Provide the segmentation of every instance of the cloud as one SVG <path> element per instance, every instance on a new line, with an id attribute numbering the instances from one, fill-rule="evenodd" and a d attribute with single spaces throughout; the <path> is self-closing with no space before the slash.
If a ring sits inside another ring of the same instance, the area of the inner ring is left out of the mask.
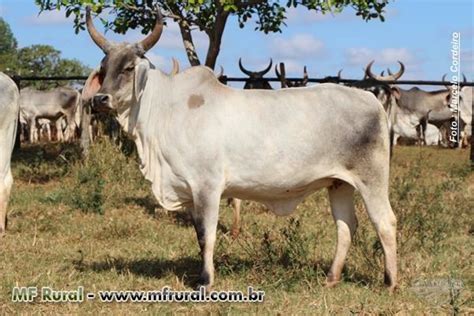
<path id="1" fill-rule="evenodd" d="M 169 65 L 171 64 L 171 60 L 169 60 L 163 56 L 159 55 L 154 52 L 148 52 L 146 56 L 151 62 L 156 67 L 165 71 L 168 66 L 171 70 L 171 68 Z"/>
<path id="2" fill-rule="evenodd" d="M 28 16 L 24 18 L 24 22 L 29 25 L 55 25 L 72 23 L 72 18 L 70 19 L 66 18 L 64 10 L 53 10 L 51 11 L 44 11 L 37 15 Z"/>
<path id="3" fill-rule="evenodd" d="M 297 8 L 291 8 L 287 9 L 287 19 L 285 23 L 290 26 L 294 24 L 305 24 L 318 23 L 330 21 L 348 22 L 360 19 L 360 18 L 356 16 L 356 12 L 353 10 L 345 10 L 342 12 L 328 12 L 324 14 L 319 11 L 309 10 L 303 7 Z"/>
<path id="4" fill-rule="evenodd" d="M 164 48 L 180 50 L 184 50 L 184 45 L 178 24 L 168 20 L 166 34 L 164 31 L 163 36 L 160 40 L 160 46 Z M 207 49 L 209 42 L 208 36 L 203 32 L 196 30 L 192 31 L 193 41 L 195 45 L 197 50 L 202 50 Z"/>
<path id="5" fill-rule="evenodd" d="M 177 23 L 170 21 L 168 21 L 164 31 L 159 41 L 156 46 L 161 49 L 168 50 L 172 50 L 174 54 L 178 50 L 180 53 L 184 51 L 184 46 L 181 34 Z M 113 41 L 117 42 L 121 42 L 123 41 L 131 43 L 137 42 L 142 40 L 146 35 L 142 34 L 140 29 L 136 29 L 134 30 L 130 30 L 124 35 L 117 34 L 113 33 L 109 36 Z M 209 40 L 206 34 L 202 32 L 197 31 L 193 31 L 192 34 L 194 43 L 198 52 L 198 53 L 207 50 L 209 42 Z"/>
<path id="6" fill-rule="evenodd" d="M 412 64 L 418 61 L 413 53 L 406 48 L 386 48 L 379 51 L 375 51 L 371 49 L 367 48 L 348 48 L 345 55 L 346 59 L 346 64 L 351 65 L 349 66 L 365 65 L 374 59 L 378 63 L 389 64 L 397 63 L 399 60 L 406 64 Z"/>
<path id="7" fill-rule="evenodd" d="M 287 10 L 287 21 L 285 22 L 289 25 L 296 24 L 303 24 L 307 23 L 318 22 L 328 20 L 335 16 L 331 14 L 323 14 L 319 12 L 311 11 L 304 8 L 291 8 Z"/>
<path id="8" fill-rule="evenodd" d="M 285 65 L 285 69 L 286 77 L 302 77 L 303 75 L 303 71 L 305 64 L 298 60 L 292 59 L 285 59 L 278 62 L 283 62 Z M 308 72 L 311 73 L 310 69 L 308 67 Z"/>
<path id="9" fill-rule="evenodd" d="M 324 43 L 320 40 L 315 38 L 309 34 L 298 34 L 286 39 L 281 37 L 275 38 L 272 42 L 271 40 L 270 49 L 273 56 L 280 58 L 312 58 L 323 55 L 325 48 Z"/>
<path id="10" fill-rule="evenodd" d="M 407 48 L 388 48 L 377 50 L 362 47 L 360 48 L 348 48 L 345 53 L 345 67 L 354 68 L 365 69 L 366 65 L 374 59 L 375 63 L 373 69 L 374 73 L 377 73 L 384 69 L 389 68 L 393 71 L 398 71 L 398 61 L 401 61 L 406 67 L 405 74 L 403 75 L 403 79 L 421 79 L 424 75 L 422 68 L 423 60 Z"/>
<path id="11" fill-rule="evenodd" d="M 146 56 L 156 68 L 161 70 L 167 73 L 169 73 L 172 69 L 173 68 L 172 57 L 169 57 L 161 55 L 153 50 L 148 52 L 147 52 Z M 175 57 L 178 61 L 180 67 L 180 72 L 187 68 L 188 64 L 187 60 L 185 60 Z M 156 49 L 157 52 L 160 49 Z"/>

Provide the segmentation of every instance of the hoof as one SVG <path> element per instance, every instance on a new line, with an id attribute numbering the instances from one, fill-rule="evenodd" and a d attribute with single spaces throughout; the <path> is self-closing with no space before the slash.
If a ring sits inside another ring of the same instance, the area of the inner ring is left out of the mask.
<path id="1" fill-rule="evenodd" d="M 202 288 L 204 289 L 204 293 L 209 294 L 210 291 L 211 293 L 211 287 L 212 286 L 208 285 L 199 284 L 194 287 L 195 292 L 196 291 L 201 291 L 201 287 Z"/>
<path id="2" fill-rule="evenodd" d="M 336 285 L 340 283 L 340 281 L 332 281 L 326 280 L 326 282 L 325 287 L 328 288 L 334 288 Z"/>
<path id="3" fill-rule="evenodd" d="M 326 280 L 326 284 L 324 285 L 328 288 L 332 288 L 335 287 L 339 282 L 340 284 L 341 278 L 338 278 L 334 277 L 331 273 L 327 276 Z"/>
<path id="4" fill-rule="evenodd" d="M 210 293 L 208 292 L 210 291 L 212 286 L 212 282 L 210 282 L 210 279 L 208 274 L 204 272 L 197 281 L 196 290 L 200 290 L 201 287 L 204 287 L 206 293 Z"/>
<path id="5" fill-rule="evenodd" d="M 394 285 L 387 286 L 387 289 L 390 295 L 391 295 L 395 294 L 398 290 L 398 285 L 396 284 L 392 284 Z"/>
<path id="6" fill-rule="evenodd" d="M 240 230 L 237 228 L 232 228 L 231 233 L 232 238 L 235 239 L 239 236 Z"/>
<path id="7" fill-rule="evenodd" d="M 396 281 L 390 277 L 391 276 L 387 273 L 385 273 L 384 276 L 384 282 L 387 287 L 388 290 L 390 294 L 393 294 L 396 290 L 398 287 Z"/>

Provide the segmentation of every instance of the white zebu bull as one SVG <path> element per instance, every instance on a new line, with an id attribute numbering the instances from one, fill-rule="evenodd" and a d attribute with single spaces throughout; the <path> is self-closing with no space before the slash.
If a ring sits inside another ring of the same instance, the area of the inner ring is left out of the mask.
<path id="1" fill-rule="evenodd" d="M 141 161 L 141 171 L 152 184 L 153 193 L 164 208 L 172 211 L 186 206 L 191 213 L 201 250 L 203 266 L 199 283 L 209 289 L 214 281 L 213 253 L 221 198 L 232 197 L 262 202 L 278 215 L 287 215 L 293 212 L 298 203 L 314 191 L 323 188 L 328 188 L 332 211 L 336 223 L 338 240 L 335 255 L 326 283 L 331 286 L 340 280 L 344 261 L 357 225 L 353 198 L 355 187 L 361 193 L 368 213 L 381 240 L 385 255 L 385 282 L 393 291 L 397 278 L 396 247 L 396 220 L 388 198 L 389 172 L 389 139 L 386 112 L 371 92 L 332 84 L 323 84 L 315 87 L 278 90 L 238 90 L 222 85 L 208 67 L 193 67 L 172 77 L 153 67 L 144 55 L 160 38 L 163 27 L 161 13 L 151 34 L 138 44 L 111 44 L 93 27 L 89 7 L 86 14 L 87 28 L 93 40 L 106 53 L 100 68 L 91 74 L 83 95 L 93 97 L 94 107 L 98 110 L 115 112 L 122 126 L 135 140 Z"/>
<path id="2" fill-rule="evenodd" d="M 15 83 L 6 75 L 0 72 L 0 235 L 4 234 L 6 227 L 6 223 L 7 207 L 11 189 L 13 182 L 10 165 L 11 161 L 11 156 L 15 141 L 19 109 L 19 92 Z"/>
<path id="3" fill-rule="evenodd" d="M 56 124 L 57 130 L 57 140 L 64 139 L 69 140 L 73 137 L 76 126 L 76 114 L 80 101 L 80 93 L 74 89 L 67 87 L 60 87 L 46 91 L 41 91 L 30 88 L 25 88 L 20 91 L 20 107 L 21 115 L 28 124 L 30 131 L 30 142 L 34 143 L 38 141 L 38 129 L 40 128 L 39 119 L 47 119 Z M 62 133 L 61 118 L 65 118 L 67 125 L 66 132 L 64 138 Z"/>

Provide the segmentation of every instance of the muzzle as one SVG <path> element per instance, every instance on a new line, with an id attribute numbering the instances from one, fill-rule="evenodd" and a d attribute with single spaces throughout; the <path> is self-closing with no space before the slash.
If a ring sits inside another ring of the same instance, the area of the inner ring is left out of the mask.
<path id="1" fill-rule="evenodd" d="M 98 93 L 93 97 L 92 104 L 92 108 L 94 111 L 101 112 L 110 112 L 114 109 L 112 106 L 112 96 L 109 94 L 102 94 Z"/>

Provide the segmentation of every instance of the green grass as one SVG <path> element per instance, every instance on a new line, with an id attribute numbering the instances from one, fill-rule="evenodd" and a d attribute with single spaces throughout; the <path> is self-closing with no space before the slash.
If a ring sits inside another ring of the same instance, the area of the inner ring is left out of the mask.
<path id="1" fill-rule="evenodd" d="M 176 290 L 191 289 L 198 277 L 200 265 L 197 240 L 187 214 L 183 212 L 167 212 L 160 208 L 152 195 L 150 185 L 140 174 L 135 156 L 127 157 L 106 141 L 94 146 L 88 159 L 80 162 L 78 148 L 74 145 L 27 147 L 14 155 L 13 170 L 15 181 L 9 209 L 8 233 L 0 242 L 0 312 L 5 313 L 121 313 L 210 313 L 318 314 L 351 313 L 388 314 L 404 313 L 449 314 L 474 312 L 472 299 L 473 275 L 472 265 L 473 243 L 474 175 L 469 171 L 468 150 L 446 150 L 434 148 L 397 147 L 392 161 L 391 178 L 391 202 L 398 219 L 400 290 L 392 296 L 383 287 L 383 260 L 382 249 L 363 207 L 360 197 L 356 198 L 359 227 L 344 270 L 343 282 L 334 289 L 324 288 L 325 274 L 330 266 L 335 246 L 335 229 L 325 191 L 316 192 L 299 205 L 293 216 L 276 217 L 259 204 L 245 201 L 242 214 L 242 234 L 234 241 L 230 236 L 232 210 L 222 203 L 215 257 L 217 290 L 245 290 L 249 285 L 266 292 L 264 303 L 173 304 L 161 303 L 110 304 L 93 301 L 76 304 L 11 303 L 11 293 L 14 286 L 48 286 L 64 290 L 85 286 L 86 291 L 111 290 L 157 290 L 167 285 Z M 441 288 L 421 293 L 415 286 L 417 282 L 429 282 L 434 280 L 463 281 L 463 288 Z"/>

